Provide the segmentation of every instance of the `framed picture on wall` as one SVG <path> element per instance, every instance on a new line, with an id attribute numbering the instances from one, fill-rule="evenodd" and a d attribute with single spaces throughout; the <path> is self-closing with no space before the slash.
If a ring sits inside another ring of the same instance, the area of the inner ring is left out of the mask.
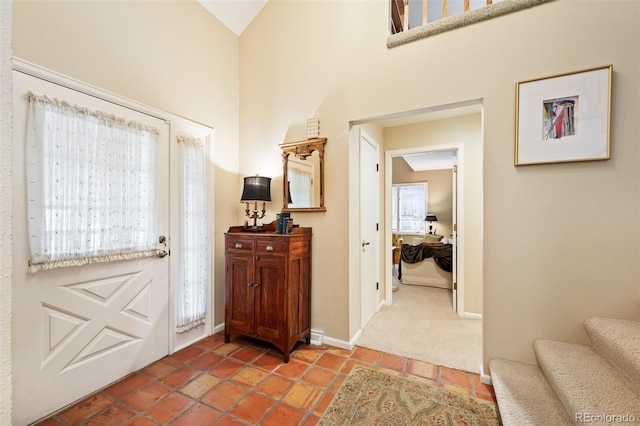
<path id="1" fill-rule="evenodd" d="M 610 159 L 610 121 L 612 65 L 521 82 L 516 84 L 516 124 L 515 147 L 515 166 L 582 161 L 605 160 Z"/>

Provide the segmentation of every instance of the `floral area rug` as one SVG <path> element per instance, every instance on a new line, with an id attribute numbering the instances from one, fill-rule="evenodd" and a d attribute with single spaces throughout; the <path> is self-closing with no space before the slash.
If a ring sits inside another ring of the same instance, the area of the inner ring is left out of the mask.
<path id="1" fill-rule="evenodd" d="M 355 365 L 318 424 L 322 426 L 355 425 L 369 426 L 376 425 L 431 425 L 446 426 L 450 425 L 493 426 L 501 424 L 496 404 L 413 380 L 391 375 Z"/>

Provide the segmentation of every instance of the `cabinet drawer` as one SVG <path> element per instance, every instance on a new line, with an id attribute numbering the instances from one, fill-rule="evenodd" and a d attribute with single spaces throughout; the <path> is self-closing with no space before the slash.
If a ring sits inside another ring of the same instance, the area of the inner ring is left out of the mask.
<path id="1" fill-rule="evenodd" d="M 226 249 L 233 252 L 247 252 L 251 253 L 253 250 L 254 241 L 250 239 L 238 238 L 227 238 L 226 243 Z"/>
<path id="2" fill-rule="evenodd" d="M 256 243 L 256 254 L 277 254 L 282 255 L 286 254 L 287 246 L 287 242 L 285 241 L 258 240 Z"/>

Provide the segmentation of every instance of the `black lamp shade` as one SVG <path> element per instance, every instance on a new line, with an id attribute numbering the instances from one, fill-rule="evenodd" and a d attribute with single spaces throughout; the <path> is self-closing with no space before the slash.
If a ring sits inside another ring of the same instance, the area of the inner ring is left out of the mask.
<path id="1" fill-rule="evenodd" d="M 271 182 L 271 177 L 256 176 L 246 177 L 244 179 L 244 186 L 241 198 L 241 202 L 248 202 L 259 201 L 270 202 L 271 200 L 270 188 Z"/>
<path id="2" fill-rule="evenodd" d="M 432 214 L 427 214 L 426 218 L 423 220 L 428 221 L 437 221 L 437 219 L 436 215 Z"/>

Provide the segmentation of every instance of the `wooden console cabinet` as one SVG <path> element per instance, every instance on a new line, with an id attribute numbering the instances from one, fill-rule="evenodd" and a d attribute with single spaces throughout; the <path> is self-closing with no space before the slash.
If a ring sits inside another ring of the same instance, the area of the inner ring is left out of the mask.
<path id="1" fill-rule="evenodd" d="M 278 234 L 274 232 L 244 232 L 243 227 L 231 227 L 225 236 L 225 342 L 229 342 L 231 333 L 241 334 L 271 343 L 283 352 L 284 362 L 288 362 L 291 350 L 299 339 L 305 338 L 306 344 L 310 343 L 311 252 L 311 228 L 295 227 L 292 234 Z"/>

